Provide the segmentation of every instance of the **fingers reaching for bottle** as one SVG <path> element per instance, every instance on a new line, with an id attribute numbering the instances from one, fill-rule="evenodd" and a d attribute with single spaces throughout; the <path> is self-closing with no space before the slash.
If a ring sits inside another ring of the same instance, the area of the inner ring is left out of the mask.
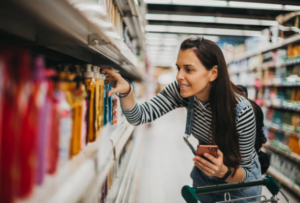
<path id="1" fill-rule="evenodd" d="M 103 69 L 107 74 L 107 75 L 106 79 L 109 84 L 114 88 L 108 92 L 108 96 L 111 96 L 112 94 L 119 93 L 123 94 L 128 93 L 128 92 L 130 89 L 130 84 L 123 78 L 122 77 L 119 73 L 114 72 L 113 70 L 107 69 Z"/>

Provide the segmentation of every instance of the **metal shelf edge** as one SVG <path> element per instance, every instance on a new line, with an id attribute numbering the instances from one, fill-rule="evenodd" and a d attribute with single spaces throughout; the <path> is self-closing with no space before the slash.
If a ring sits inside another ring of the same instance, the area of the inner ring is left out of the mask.
<path id="1" fill-rule="evenodd" d="M 294 192 L 299 196 L 300 196 L 300 187 L 294 183 L 286 177 L 278 172 L 276 169 L 271 166 L 270 166 L 267 172 L 267 174 L 269 174 L 279 182 Z"/>

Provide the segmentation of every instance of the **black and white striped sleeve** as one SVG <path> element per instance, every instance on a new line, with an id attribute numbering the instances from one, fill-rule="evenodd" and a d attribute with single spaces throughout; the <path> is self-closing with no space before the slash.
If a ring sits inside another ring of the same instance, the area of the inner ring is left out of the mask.
<path id="1" fill-rule="evenodd" d="M 255 115 L 252 106 L 248 106 L 243 109 L 238 116 L 237 121 L 237 130 L 239 137 L 239 145 L 241 156 L 241 162 L 240 166 L 242 169 L 244 173 L 244 177 L 243 181 L 247 179 L 249 175 L 252 170 L 252 166 L 253 158 L 254 158 L 256 154 L 254 146 L 255 145 L 256 133 L 256 124 Z"/>
<path id="2" fill-rule="evenodd" d="M 138 125 L 153 121 L 165 114 L 175 109 L 176 108 L 182 107 L 184 106 L 184 102 L 183 98 L 180 94 L 179 86 L 178 85 L 177 80 L 166 87 L 165 89 L 150 100 L 140 105 L 139 106 L 136 102 L 135 106 L 131 109 L 129 110 L 123 110 L 124 115 L 125 115 L 129 123 L 130 123 L 134 125 Z"/>

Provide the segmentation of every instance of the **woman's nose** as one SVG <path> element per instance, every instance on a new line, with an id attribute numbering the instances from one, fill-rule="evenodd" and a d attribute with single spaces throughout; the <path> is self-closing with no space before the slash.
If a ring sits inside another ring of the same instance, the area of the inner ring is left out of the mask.
<path id="1" fill-rule="evenodd" d="M 184 79 L 184 75 L 183 71 L 178 71 L 177 76 L 177 80 L 183 80 Z"/>

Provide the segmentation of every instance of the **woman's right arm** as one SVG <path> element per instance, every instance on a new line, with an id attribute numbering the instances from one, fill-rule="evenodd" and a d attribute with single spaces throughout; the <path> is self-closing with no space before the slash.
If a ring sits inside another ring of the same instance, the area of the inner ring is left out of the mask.
<path id="1" fill-rule="evenodd" d="M 154 97 L 150 100 L 140 105 L 136 103 L 134 96 L 132 92 L 126 97 L 121 99 L 121 106 L 123 110 L 124 114 L 129 122 L 134 125 L 142 124 L 153 121 L 176 108 L 185 106 L 185 102 L 180 94 L 180 90 L 176 81 L 169 85 L 160 93 Z M 110 70 L 105 70 L 108 74 L 108 81 L 111 86 L 114 87 L 108 94 L 111 95 L 115 93 L 124 93 L 128 92 L 129 88 L 128 82 L 121 77 L 121 75 Z"/>

